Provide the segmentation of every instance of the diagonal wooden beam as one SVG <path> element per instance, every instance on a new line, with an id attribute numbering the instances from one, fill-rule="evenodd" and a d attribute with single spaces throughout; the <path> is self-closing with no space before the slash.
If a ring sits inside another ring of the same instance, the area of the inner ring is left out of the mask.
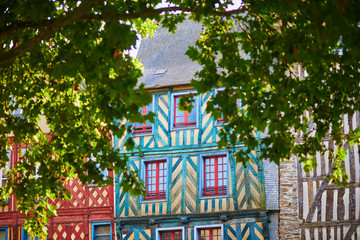
<path id="1" fill-rule="evenodd" d="M 344 238 L 344 240 L 352 239 L 351 238 L 357 228 L 360 224 L 360 222 L 357 224 L 352 224 Z"/>
<path id="2" fill-rule="evenodd" d="M 333 174 L 333 167 L 335 167 L 335 163 L 337 163 L 334 161 L 330 168 L 330 169 L 327 175 L 321 184 L 318 191 L 317 192 L 309 210 L 309 212 L 306 218 L 305 222 L 311 222 L 314 216 L 316 208 L 319 206 L 321 199 L 322 196 L 326 188 L 329 183 L 329 179 L 326 177 L 328 176 L 332 174 Z"/>

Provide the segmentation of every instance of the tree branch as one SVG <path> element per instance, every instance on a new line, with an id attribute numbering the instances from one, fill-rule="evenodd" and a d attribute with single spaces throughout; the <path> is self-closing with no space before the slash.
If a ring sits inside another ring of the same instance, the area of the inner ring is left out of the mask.
<path id="1" fill-rule="evenodd" d="M 16 21 L 10 25 L 6 27 L 3 28 L 0 32 L 0 39 L 4 39 L 11 35 L 12 34 L 16 33 L 16 32 L 30 28 L 32 29 L 36 29 L 43 28 L 53 23 L 54 21 L 54 19 L 50 19 L 52 20 L 42 20 L 38 23 L 32 22 L 28 22 Z"/>
<path id="2" fill-rule="evenodd" d="M 126 13 L 107 15 L 98 15 L 94 14 L 86 16 L 81 17 L 80 20 L 92 21 L 93 20 L 105 20 L 103 21 L 110 20 L 129 20 L 139 18 L 143 18 L 155 16 L 160 15 L 167 12 L 176 12 L 180 11 L 186 13 L 195 12 L 197 12 L 201 9 L 193 8 L 186 8 L 175 6 L 174 7 L 170 7 L 155 9 L 149 9 L 141 12 L 135 13 Z M 211 11 L 210 13 L 211 15 L 224 16 L 230 16 L 236 13 L 239 13 L 244 11 L 244 9 L 240 8 L 237 9 L 229 11 Z"/>
<path id="3" fill-rule="evenodd" d="M 139 18 L 144 18 L 156 16 L 168 12 L 175 12 L 179 11 L 184 12 L 196 12 L 200 10 L 195 8 L 183 8 L 178 6 L 155 9 L 151 9 L 136 13 L 124 13 L 107 15 L 91 14 L 86 15 L 93 7 L 97 6 L 102 2 L 99 0 L 95 0 L 87 4 L 82 4 L 79 8 L 62 18 L 55 20 L 47 20 L 37 24 L 35 24 L 28 22 L 19 22 L 3 30 L 0 34 L 0 40 L 20 30 L 28 28 L 43 28 L 38 35 L 30 39 L 19 46 L 14 47 L 10 50 L 0 52 L 0 63 L 3 62 L 9 61 L 25 53 L 38 44 L 47 37 L 53 34 L 65 26 L 74 22 L 81 21 L 92 21 L 94 20 L 99 21 L 122 20 L 124 21 Z M 245 11 L 244 7 L 229 11 L 211 11 L 210 14 L 220 16 L 228 16 Z"/>
<path id="4" fill-rule="evenodd" d="M 81 6 L 66 16 L 55 21 L 48 25 L 49 26 L 44 27 L 44 31 L 41 32 L 36 36 L 28 40 L 22 44 L 18 46 L 14 46 L 11 50 L 4 52 L 0 52 L 0 63 L 3 62 L 10 61 L 15 58 L 25 53 L 38 44 L 48 36 L 51 35 L 65 26 L 77 20 L 82 16 L 88 12 L 94 7 L 99 5 L 102 2 L 99 0 L 92 0 L 94 1 L 84 3 L 80 5 Z"/>

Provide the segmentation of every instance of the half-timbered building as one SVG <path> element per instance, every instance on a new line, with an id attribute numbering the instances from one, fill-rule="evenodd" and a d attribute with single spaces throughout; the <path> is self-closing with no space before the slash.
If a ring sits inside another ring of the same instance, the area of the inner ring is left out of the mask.
<path id="1" fill-rule="evenodd" d="M 244 147 L 241 143 L 227 149 L 218 149 L 219 131 L 223 125 L 221 119 L 213 119 L 206 111 L 207 104 L 218 89 L 198 95 L 190 85 L 190 81 L 200 67 L 184 55 L 188 46 L 194 44 L 201 30 L 201 25 L 188 21 L 177 26 L 177 31 L 174 35 L 163 29 L 158 29 L 154 36 L 141 42 L 138 55 L 144 65 L 143 76 L 140 80 L 153 95 L 152 103 L 139 110 L 144 114 L 150 111 L 157 115 L 153 123 L 148 122 L 144 124 L 131 123 L 124 119 L 120 124 L 132 125 L 135 150 L 129 153 L 125 150 L 124 143 L 131 135 L 129 134 L 120 139 L 115 139 L 114 146 L 120 149 L 122 153 L 130 155 L 129 168 L 138 171 L 145 185 L 146 195 L 142 197 L 135 197 L 123 192 L 119 185 L 123 179 L 121 174 L 115 177 L 115 220 L 118 239 L 154 239 L 158 240 L 173 239 L 191 240 L 200 239 L 269 239 L 269 215 L 266 208 L 263 161 L 259 157 L 260 149 L 254 149 L 248 156 L 250 161 L 244 165 L 235 161 L 233 152 Z M 193 109 L 188 112 L 179 110 L 179 98 L 185 96 L 193 95 Z"/>
<path id="2" fill-rule="evenodd" d="M 113 186 L 98 186 L 93 184 L 83 185 L 76 178 L 64 183 L 71 194 L 71 200 L 57 200 L 52 203 L 59 208 L 57 212 L 58 216 L 51 217 L 47 226 L 48 230 L 47 239 L 56 240 L 84 240 L 107 239 L 115 239 L 113 216 L 114 210 L 113 206 L 114 198 L 114 191 Z M 17 208 L 16 197 L 12 195 L 5 202 L 0 204 L 0 240 L 29 240 L 31 239 L 23 228 L 25 215 L 18 212 Z M 11 149 L 8 150 L 9 163 L 6 168 L 0 169 L 1 185 L 2 187 L 7 180 L 8 174 L 8 169 L 15 167 L 16 162 L 22 161 L 24 151 L 26 151 L 26 146 L 22 144 L 11 144 Z M 112 172 L 103 171 L 103 175 L 113 176 Z"/>
<path id="3" fill-rule="evenodd" d="M 343 164 L 349 178 L 347 186 L 337 186 L 325 177 L 332 173 L 332 164 L 333 160 L 328 152 L 324 154 L 317 153 L 314 157 L 318 165 L 309 172 L 305 172 L 295 155 L 287 162 L 280 163 L 280 227 L 279 231 L 281 239 L 338 239 L 355 240 L 360 239 L 360 170 L 359 144 L 352 145 L 354 146 L 345 145 L 345 149 L 347 153 Z M 360 115 L 357 111 L 353 116 L 343 115 L 343 132 L 346 134 L 360 126 Z M 324 138 L 323 143 L 325 147 L 336 150 L 338 148 L 330 138 Z"/>

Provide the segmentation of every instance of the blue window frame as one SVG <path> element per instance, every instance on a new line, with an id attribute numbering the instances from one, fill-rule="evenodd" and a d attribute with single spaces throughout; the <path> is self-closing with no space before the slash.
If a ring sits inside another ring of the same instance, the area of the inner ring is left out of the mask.
<path id="1" fill-rule="evenodd" d="M 0 239 L 7 240 L 8 238 L 8 228 L 6 227 L 0 227 Z"/>
<path id="2" fill-rule="evenodd" d="M 199 185 L 200 199 L 205 198 L 218 198 L 227 197 L 229 189 L 228 190 L 229 182 L 229 157 L 227 152 L 217 152 L 213 153 L 202 154 L 201 157 L 200 167 L 202 170 L 200 174 L 201 180 L 201 184 Z"/>
<path id="3" fill-rule="evenodd" d="M 30 237 L 24 229 L 22 229 L 22 240 L 39 240 L 39 238 L 37 237 L 34 238 Z"/>
<path id="4" fill-rule="evenodd" d="M 92 239 L 90 240 L 112 240 L 112 234 L 111 223 L 109 222 L 93 222 L 92 225 Z"/>
<path id="5" fill-rule="evenodd" d="M 102 175 L 104 180 L 107 179 L 109 174 L 107 169 L 104 169 L 104 170 L 100 168 L 100 164 L 98 163 L 96 163 L 96 166 L 99 170 Z M 90 160 L 94 162 L 96 162 L 96 157 L 91 154 Z M 99 155 L 101 155 L 100 152 Z"/>
<path id="6" fill-rule="evenodd" d="M 171 97 L 171 130 L 186 129 L 193 128 L 197 128 L 198 126 L 199 117 L 198 110 L 198 100 L 196 94 L 198 93 L 194 92 L 185 92 L 181 93 L 173 93 Z M 192 104 L 193 106 L 192 110 L 189 112 L 180 110 L 179 105 L 181 96 L 185 96 L 188 97 L 193 96 Z"/>
<path id="7" fill-rule="evenodd" d="M 140 198 L 142 202 L 143 201 L 166 201 L 167 197 L 168 181 L 168 158 L 152 158 L 148 159 L 141 159 L 141 175 L 143 180 L 145 184 L 146 192 L 145 196 Z"/>

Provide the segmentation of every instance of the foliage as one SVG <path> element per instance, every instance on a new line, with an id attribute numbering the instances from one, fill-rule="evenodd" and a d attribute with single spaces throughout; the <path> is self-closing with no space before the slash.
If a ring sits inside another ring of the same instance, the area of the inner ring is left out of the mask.
<path id="1" fill-rule="evenodd" d="M 204 67 L 196 76 L 200 81 L 192 81 L 199 93 L 208 91 L 215 87 L 224 87 L 207 107 L 215 118 L 224 116 L 225 125 L 219 147 L 228 147 L 228 139 L 233 144 L 237 141 L 243 142 L 248 150 L 236 153 L 238 161 L 246 161 L 246 155 L 252 149 L 262 147 L 262 156 L 278 163 L 295 153 L 309 170 L 314 162 L 310 156 L 315 155 L 316 151 L 330 151 L 333 158 L 333 174 L 328 177 L 340 184 L 346 183 L 346 173 L 341 169 L 346 145 L 358 143 L 359 131 L 343 132 L 341 116 L 345 114 L 353 115 L 358 109 L 360 47 L 359 16 L 360 5 L 358 1 L 335 0 L 323 1 L 244 1 L 242 6 L 233 10 L 226 10 L 230 1 L 170 1 L 157 7 L 160 1 L 109 1 L 91 0 L 87 1 L 59 0 L 5 0 L 0 2 L 0 38 L 3 44 L 0 53 L 0 143 L 2 167 L 7 163 L 6 152 L 10 145 L 14 148 L 27 147 L 27 151 L 15 168 L 11 170 L 11 177 L 5 188 L 1 190 L 3 198 L 15 193 L 21 211 L 35 218 L 28 218 L 24 228 L 42 237 L 48 215 L 56 214 L 56 209 L 49 204 L 49 199 L 69 197 L 69 193 L 63 187 L 64 182 L 76 176 L 84 183 L 110 184 L 112 179 L 103 180 L 96 163 L 100 164 L 100 168 L 124 172 L 128 179 L 122 185 L 134 195 L 144 193 L 142 183 L 137 180 L 138 176 L 126 167 L 127 158 L 111 147 L 111 135 L 121 137 L 132 128 L 119 125 L 115 119 L 125 119 L 143 122 L 151 116 L 143 118 L 137 110 L 151 101 L 151 96 L 141 86 L 137 86 L 137 80 L 141 75 L 141 64 L 128 55 L 128 50 L 135 45 L 138 33 L 143 37 L 152 34 L 158 23 L 172 31 L 176 31 L 176 24 L 184 20 L 187 13 L 193 21 L 200 21 L 204 27 L 196 47 L 190 48 L 187 55 Z M 339 146 L 338 150 L 326 149 L 321 141 L 324 137 L 331 138 Z M 39 121 L 45 117 L 49 129 L 45 132 L 39 126 Z M 257 131 L 268 132 L 261 142 L 256 135 Z M 23 111 L 21 116 L 12 114 L 20 105 Z M 129 140 L 126 145 L 128 150 L 133 150 L 134 144 Z M 243 109 L 237 108 L 236 99 L 241 99 Z M 41 177 L 34 178 L 33 173 L 37 167 Z M 96 156 L 96 162 L 84 160 Z M 302 115 L 306 111 L 310 111 L 311 116 Z M 190 101 L 182 98 L 183 105 Z M 299 74 L 300 65 L 303 72 Z"/>
<path id="2" fill-rule="evenodd" d="M 187 52 L 193 60 L 199 62 L 204 68 L 197 74 L 201 81 L 192 81 L 198 91 L 205 92 L 217 85 L 225 88 L 214 100 L 208 109 L 218 116 L 223 113 L 230 123 L 224 127 L 219 147 L 226 147 L 229 139 L 232 144 L 236 141 L 243 142 L 247 148 L 236 153 L 238 161 L 247 161 L 247 155 L 251 150 L 259 147 L 263 148 L 261 157 L 268 158 L 276 163 L 293 155 L 297 155 L 307 171 L 311 170 L 316 164 L 314 157 L 318 151 L 322 153 L 328 151 L 332 160 L 332 173 L 328 177 L 339 185 L 346 185 L 348 179 L 343 164 L 346 153 L 345 148 L 359 141 L 359 129 L 347 132 L 343 127 L 342 115 L 346 114 L 351 118 L 358 110 L 360 47 L 358 43 L 360 35 L 360 17 L 357 13 L 357 2 L 339 1 L 244 1 L 244 12 L 227 18 L 211 15 L 201 20 L 205 27 L 198 44 Z M 328 148 L 321 142 L 325 138 L 334 141 L 338 149 Z M 255 131 L 267 132 L 266 136 L 259 143 Z M 236 109 L 236 99 L 240 99 L 244 109 Z"/>

